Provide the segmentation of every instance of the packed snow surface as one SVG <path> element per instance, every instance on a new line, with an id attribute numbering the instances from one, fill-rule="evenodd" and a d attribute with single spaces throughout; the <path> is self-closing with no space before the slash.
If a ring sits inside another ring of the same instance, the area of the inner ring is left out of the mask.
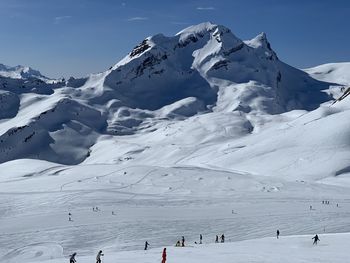
<path id="1" fill-rule="evenodd" d="M 329 64 L 302 71 L 280 61 L 263 32 L 251 40 L 242 41 L 226 27 L 209 23 L 202 23 L 185 29 L 171 37 L 160 34 L 149 37 L 133 48 L 127 56 L 106 71 L 78 79 L 52 80 L 27 67 L 0 66 L 0 262 L 62 262 L 71 253 L 78 252 L 79 262 L 91 262 L 99 249 L 105 250 L 105 262 L 160 261 L 162 248 L 168 246 L 168 262 L 281 262 L 345 262 L 345 244 L 349 244 L 349 234 L 329 234 L 350 232 L 350 164 L 350 99 L 348 63 Z M 229 244 L 212 244 L 215 236 L 224 233 Z M 321 233 L 321 243 L 317 246 L 311 246 L 311 235 Z M 188 248 L 171 247 L 184 235 Z M 195 246 L 199 234 L 203 234 L 205 245 Z M 151 244 L 151 251 L 141 251 L 146 240 Z M 278 240 L 272 237 L 278 228 L 284 236 Z"/>
<path id="2" fill-rule="evenodd" d="M 324 262 L 330 263 L 337 262 L 343 262 L 348 256 L 347 248 L 350 241 L 350 234 L 328 234 L 320 236 L 321 240 L 318 245 L 312 245 L 311 240 L 312 236 L 295 236 L 281 237 L 280 239 L 272 238 L 255 239 L 232 243 L 192 245 L 189 247 L 167 247 L 167 262 L 201 263 L 224 262 L 231 262 L 244 263 L 248 262 L 271 263 L 277 263 L 281 262 L 290 263 L 301 262 L 305 263 Z M 59 249 L 48 242 L 43 244 L 37 244 L 30 247 L 21 248 L 9 255 L 7 262 L 13 262 L 11 256 L 17 254 L 19 259 L 29 259 L 33 262 L 52 263 L 59 263 L 65 260 L 68 262 L 68 258 L 64 259 L 60 256 L 56 254 Z M 119 262 L 123 263 L 134 262 L 143 262 L 148 263 L 161 262 L 162 258 L 162 248 L 145 251 L 132 251 L 115 253 L 107 251 L 103 257 L 103 262 Z M 77 262 L 83 263 L 94 262 L 94 256 L 82 256 L 76 255 Z M 24 253 L 28 250 L 34 251 L 28 256 Z M 47 260 L 49 255 L 52 255 L 52 259 Z"/>

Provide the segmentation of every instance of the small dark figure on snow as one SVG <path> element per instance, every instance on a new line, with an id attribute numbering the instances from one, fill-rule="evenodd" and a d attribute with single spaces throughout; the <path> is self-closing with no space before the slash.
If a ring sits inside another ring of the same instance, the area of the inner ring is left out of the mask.
<path id="1" fill-rule="evenodd" d="M 277 240 L 279 238 L 280 232 L 281 231 L 277 230 L 276 234 Z"/>
<path id="2" fill-rule="evenodd" d="M 218 243 L 219 242 L 219 238 L 217 234 L 215 240 L 215 243 Z"/>
<path id="3" fill-rule="evenodd" d="M 166 253 L 166 248 L 163 249 L 162 258 L 162 263 L 165 263 L 166 261 L 167 254 Z"/>
<path id="4" fill-rule="evenodd" d="M 317 242 L 320 241 L 320 240 L 317 234 L 312 238 L 314 240 L 313 245 L 317 245 Z"/>
<path id="5" fill-rule="evenodd" d="M 69 221 L 72 221 L 72 215 L 69 211 L 68 217 L 69 215 Z"/>
<path id="6" fill-rule="evenodd" d="M 221 243 L 224 243 L 225 241 L 225 237 L 223 233 L 221 236 Z"/>
<path id="7" fill-rule="evenodd" d="M 202 244 L 202 234 L 200 234 L 199 243 L 200 244 Z"/>
<path id="8" fill-rule="evenodd" d="M 184 247 L 185 245 L 185 239 L 183 235 L 181 241 L 181 246 Z"/>
<path id="9" fill-rule="evenodd" d="M 100 250 L 97 255 L 96 258 L 96 263 L 101 263 L 101 256 L 105 256 L 104 255 L 102 252 L 102 250 Z"/>
<path id="10" fill-rule="evenodd" d="M 310 210 L 312 210 L 312 206 L 310 204 Z"/>
<path id="11" fill-rule="evenodd" d="M 339 207 L 338 202 L 336 206 Z"/>
<path id="12" fill-rule="evenodd" d="M 180 247 L 181 246 L 180 241 L 179 239 L 178 241 L 177 241 L 175 246 L 178 247 Z"/>
<path id="13" fill-rule="evenodd" d="M 74 254 L 70 255 L 70 260 L 69 258 L 70 261 L 68 262 L 72 263 L 76 263 L 75 257 L 77 253 L 72 253 Z"/>
<path id="14" fill-rule="evenodd" d="M 149 245 L 148 241 L 146 241 L 145 244 L 144 250 L 147 250 Z"/>

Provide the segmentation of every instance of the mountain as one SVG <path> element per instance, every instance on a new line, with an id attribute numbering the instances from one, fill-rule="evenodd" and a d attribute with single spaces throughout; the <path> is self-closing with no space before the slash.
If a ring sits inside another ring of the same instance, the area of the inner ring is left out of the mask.
<path id="1" fill-rule="evenodd" d="M 161 34 L 146 38 L 119 62 L 104 72 L 79 79 L 72 78 L 66 81 L 49 81 L 37 71 L 22 67 L 11 68 L 4 66 L 1 81 L 2 120 L 0 124 L 0 163 L 25 157 L 65 164 L 122 163 L 126 162 L 171 165 L 182 163 L 187 165 L 216 166 L 259 173 L 270 173 L 273 167 L 281 167 L 294 162 L 298 155 L 309 155 L 308 149 L 317 145 L 325 145 L 324 136 L 334 137 L 338 130 L 323 131 L 323 135 L 314 135 L 322 127 L 336 126 L 347 134 L 349 129 L 346 122 L 348 105 L 347 99 L 328 108 L 333 99 L 342 95 L 343 86 L 332 79 L 331 83 L 316 79 L 304 71 L 291 67 L 280 60 L 263 32 L 249 41 L 242 41 L 226 27 L 209 23 L 203 23 L 185 29 L 174 36 L 168 37 Z M 322 171 L 329 175 L 347 167 L 344 162 L 337 162 Z M 339 136 L 334 144 L 343 146 L 346 153 L 349 145 Z M 277 164 L 269 164 L 282 155 L 287 156 L 294 153 Z M 324 154 L 329 154 L 332 150 L 326 149 Z M 283 152 L 292 147 L 291 153 Z M 300 153 L 300 147 L 307 149 Z M 302 136 L 299 132 L 306 129 Z"/>
<path id="2" fill-rule="evenodd" d="M 50 81 L 50 79 L 44 76 L 38 71 L 26 66 L 19 65 L 14 67 L 8 66 L 5 65 L 0 63 L 0 76 L 2 77 L 6 77 L 16 79 L 32 79 L 34 78 L 39 79 L 45 81 Z"/>
<path id="3" fill-rule="evenodd" d="M 270 113 L 279 113 L 296 108 L 303 109 L 314 109 L 321 103 L 330 98 L 319 90 L 328 86 L 311 78 L 303 72 L 287 65 L 280 61 L 268 42 L 265 34 L 261 34 L 251 41 L 244 42 L 238 38 L 227 28 L 209 23 L 204 23 L 183 30 L 173 37 L 167 37 L 160 34 L 146 39 L 137 46 L 123 59 L 109 70 L 101 74 L 90 77 L 87 87 L 94 86 L 99 93 L 93 93 L 94 103 L 105 103 L 114 98 L 119 98 L 121 106 L 151 110 L 155 110 L 185 98 L 194 97 L 207 105 L 215 105 L 222 110 L 228 106 L 230 111 L 237 107 L 243 108 L 247 111 L 262 111 Z M 238 89 L 232 94 L 233 84 L 250 83 L 243 88 Z M 260 105 L 255 105 L 252 99 L 260 97 Z M 235 96 L 228 99 L 224 96 Z"/>

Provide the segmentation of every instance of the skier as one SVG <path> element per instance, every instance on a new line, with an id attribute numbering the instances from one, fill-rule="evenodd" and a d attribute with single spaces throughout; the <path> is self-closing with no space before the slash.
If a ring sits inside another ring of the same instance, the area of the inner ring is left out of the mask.
<path id="1" fill-rule="evenodd" d="M 75 263 L 76 262 L 75 257 L 77 253 L 72 253 L 74 254 L 70 255 L 70 260 L 69 258 L 70 262 L 71 263 Z"/>
<path id="2" fill-rule="evenodd" d="M 222 234 L 221 239 L 221 243 L 224 243 L 225 242 L 225 238 L 224 234 Z"/>
<path id="3" fill-rule="evenodd" d="M 218 243 L 219 242 L 219 238 L 217 234 L 215 240 L 215 243 Z"/>
<path id="4" fill-rule="evenodd" d="M 278 229 L 276 233 L 277 238 L 278 240 L 280 233 L 280 231 Z"/>
<path id="5" fill-rule="evenodd" d="M 181 246 L 184 247 L 185 245 L 185 239 L 183 235 L 181 241 Z"/>
<path id="6" fill-rule="evenodd" d="M 145 246 L 144 250 L 147 250 L 149 245 L 148 241 L 145 242 Z"/>
<path id="7" fill-rule="evenodd" d="M 72 214 L 69 212 L 68 217 L 69 215 L 69 221 L 72 221 L 72 217 L 71 219 Z"/>
<path id="8" fill-rule="evenodd" d="M 97 255 L 96 258 L 96 263 L 101 263 L 101 256 L 105 256 L 104 255 L 102 252 L 102 250 L 100 250 Z"/>
<path id="9" fill-rule="evenodd" d="M 200 234 L 200 239 L 199 244 L 202 244 L 202 234 Z"/>
<path id="10" fill-rule="evenodd" d="M 320 241 L 320 240 L 317 234 L 312 238 L 314 240 L 313 245 L 317 245 L 317 242 Z"/>
<path id="11" fill-rule="evenodd" d="M 167 254 L 166 253 L 166 248 L 163 249 L 162 258 L 162 263 L 165 263 L 166 261 Z"/>

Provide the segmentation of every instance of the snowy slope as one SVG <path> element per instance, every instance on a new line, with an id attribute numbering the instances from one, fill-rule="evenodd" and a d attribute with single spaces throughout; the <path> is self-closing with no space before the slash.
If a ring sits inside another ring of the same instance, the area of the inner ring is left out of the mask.
<path id="1" fill-rule="evenodd" d="M 304 71 L 314 78 L 319 80 L 333 83 L 337 83 L 342 85 L 349 86 L 350 84 L 350 63 L 348 62 L 344 62 L 342 63 L 330 63 L 317 66 L 312 68 L 304 69 Z"/>

